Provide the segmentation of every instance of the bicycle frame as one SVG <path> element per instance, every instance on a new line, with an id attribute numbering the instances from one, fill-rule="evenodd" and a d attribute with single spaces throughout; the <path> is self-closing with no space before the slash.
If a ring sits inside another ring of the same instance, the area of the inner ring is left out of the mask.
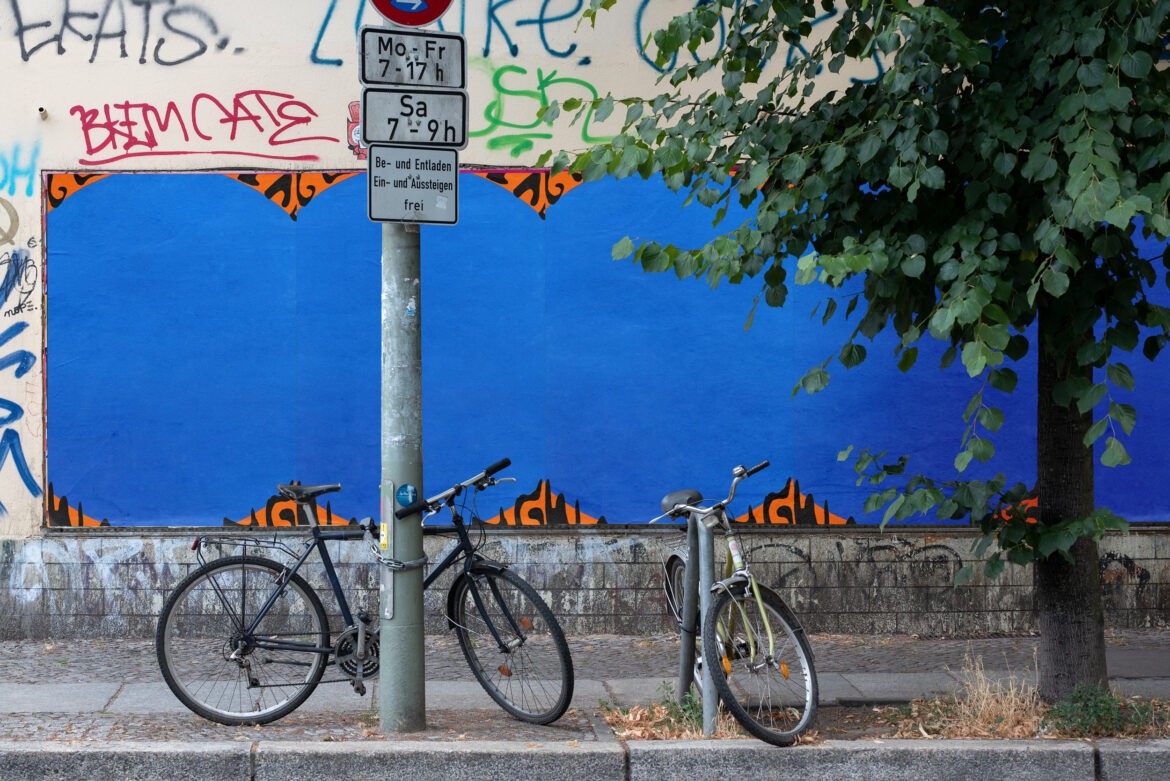
<path id="1" fill-rule="evenodd" d="M 246 627 L 242 624 L 246 618 L 241 611 L 239 628 L 243 637 L 254 641 L 254 633 L 286 588 L 288 583 L 316 550 L 319 554 L 327 580 L 347 628 L 355 625 L 354 618 L 326 544 L 331 541 L 361 539 L 366 533 L 365 528 L 325 527 L 315 524 L 310 527 L 311 539 L 305 541 L 303 553 L 297 555 L 282 541 L 250 540 L 236 536 L 213 535 L 198 537 L 193 547 L 197 548 L 199 560 L 203 563 L 202 550 L 204 545 L 229 543 L 243 546 L 245 556 L 249 545 L 262 548 L 280 550 L 294 556 L 296 560 L 286 568 L 281 579 Z M 316 645 L 275 640 L 255 642 L 255 646 L 271 650 L 284 650 L 327 654 L 332 653 L 333 648 Z M 227 596 L 220 591 L 218 584 L 212 583 L 217 595 L 226 609 L 231 609 Z"/>
<path id="2" fill-rule="evenodd" d="M 735 586 L 745 585 L 750 588 L 753 598 L 762 608 L 763 604 L 758 585 L 745 562 L 736 536 L 732 530 L 726 508 L 734 498 L 738 482 L 769 465 L 766 461 L 748 469 L 741 466 L 733 470 L 733 479 L 727 498 L 708 507 L 701 507 L 689 503 L 702 501 L 697 493 L 685 491 L 667 495 L 663 501 L 665 515 L 652 519 L 652 523 L 664 517 L 686 514 L 688 547 L 683 598 L 681 635 L 682 645 L 679 664 L 678 697 L 682 697 L 689 691 L 694 678 L 697 633 L 699 628 L 687 625 L 698 616 L 706 616 L 709 609 L 711 595 L 720 589 L 728 591 Z M 713 735 L 719 699 L 714 695 L 710 670 L 704 665 L 702 686 L 705 694 L 703 698 L 704 734 Z M 713 526 L 722 526 L 728 551 L 724 579 L 715 582 Z M 768 638 L 768 659 L 774 656 L 775 640 L 773 631 L 765 611 L 761 609 Z M 758 642 L 745 619 L 750 648 L 754 651 Z"/>
<path id="3" fill-rule="evenodd" d="M 501 651 L 509 650 L 509 645 L 503 641 L 485 606 L 478 584 L 470 572 L 476 563 L 502 570 L 506 568 L 504 564 L 488 559 L 477 554 L 462 516 L 455 509 L 453 495 L 446 504 L 451 513 L 453 526 L 458 536 L 458 541 L 454 548 L 428 573 L 423 582 L 424 590 L 461 557 L 463 558 L 462 574 L 457 577 L 468 578 L 472 598 L 492 637 Z M 493 596 L 518 639 L 513 645 L 521 645 L 527 639 L 520 624 L 511 613 L 501 595 L 492 584 Z M 454 603 L 455 589 L 450 589 L 447 610 L 448 621 L 453 627 Z"/>

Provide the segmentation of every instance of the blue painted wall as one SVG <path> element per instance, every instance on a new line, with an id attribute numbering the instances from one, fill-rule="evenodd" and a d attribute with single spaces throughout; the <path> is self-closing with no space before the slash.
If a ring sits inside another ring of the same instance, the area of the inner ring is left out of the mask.
<path id="1" fill-rule="evenodd" d="M 759 285 L 709 287 L 704 281 L 645 274 L 628 262 L 611 261 L 610 246 L 624 235 L 685 243 L 711 234 L 710 215 L 650 182 L 604 182 L 576 187 L 542 218 L 495 183 L 467 174 L 460 176 L 460 224 L 423 228 L 424 490 L 438 490 L 506 454 L 519 483 L 484 500 L 505 507 L 544 478 L 582 512 L 621 524 L 656 516 L 661 494 L 685 486 L 722 496 L 732 465 L 770 458 L 773 468 L 743 485 L 739 513 L 791 478 L 835 514 L 875 523 L 861 512 L 865 494 L 837 453 L 849 444 L 910 454 L 913 469 L 947 476 L 960 439 L 962 412 L 977 386 L 962 370 L 936 371 L 941 348 L 923 356 L 908 376 L 894 368 L 892 339 L 870 345 L 870 361 L 851 372 L 836 364 L 830 389 L 813 397 L 791 392 L 805 370 L 831 356 L 848 330 L 843 320 L 824 328 L 812 311 L 823 290 L 798 288 L 784 310 L 758 309 L 752 329 L 743 328 Z M 261 508 L 278 481 L 342 482 L 331 506 L 342 516 L 376 515 L 379 476 L 380 228 L 366 219 L 364 175 L 336 184 L 299 211 L 296 222 L 260 194 L 225 176 L 210 174 L 124 174 L 98 181 L 67 199 L 47 217 L 47 459 L 54 494 L 115 525 L 218 524 Z M 1167 403 L 1161 393 L 1165 371 L 1134 355 L 1139 427 L 1127 444 L 1136 463 L 1121 470 L 1098 469 L 1098 501 L 1135 521 L 1170 518 L 1170 492 L 1165 488 Z M 992 467 L 1027 483 L 1034 481 L 1034 386 L 1026 363 L 1017 392 L 1004 403 L 1008 418 Z"/>

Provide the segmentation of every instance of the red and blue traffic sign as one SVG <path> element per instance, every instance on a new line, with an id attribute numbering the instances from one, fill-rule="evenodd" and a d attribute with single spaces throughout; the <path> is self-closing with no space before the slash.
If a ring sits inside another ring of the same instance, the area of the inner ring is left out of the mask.
<path id="1" fill-rule="evenodd" d="M 370 0 L 375 9 L 390 21 L 404 26 L 413 27 L 424 26 L 436 20 L 447 11 L 451 4 L 452 0 Z"/>

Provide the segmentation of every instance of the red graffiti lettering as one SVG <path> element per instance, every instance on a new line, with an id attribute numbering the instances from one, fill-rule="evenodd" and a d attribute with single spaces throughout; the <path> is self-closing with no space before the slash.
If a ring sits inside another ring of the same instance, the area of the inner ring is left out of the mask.
<path id="1" fill-rule="evenodd" d="M 84 165 L 103 165 L 133 157 L 201 154 L 242 156 L 287 160 L 317 160 L 316 154 L 282 154 L 274 150 L 282 146 L 316 142 L 341 143 L 338 137 L 314 134 L 312 125 L 319 116 L 308 104 L 289 94 L 264 90 L 245 90 L 237 93 L 226 101 L 204 92 L 193 97 L 186 111 L 173 100 L 160 107 L 147 103 L 125 101 L 94 107 L 74 105 L 69 112 L 79 120 L 87 155 L 78 162 Z"/>

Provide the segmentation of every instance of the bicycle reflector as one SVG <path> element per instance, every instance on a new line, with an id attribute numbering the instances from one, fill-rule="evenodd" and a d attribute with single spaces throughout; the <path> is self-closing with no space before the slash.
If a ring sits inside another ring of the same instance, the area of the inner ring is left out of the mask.
<path id="1" fill-rule="evenodd" d="M 197 550 L 199 547 L 201 536 L 196 535 L 191 546 L 191 550 Z"/>

